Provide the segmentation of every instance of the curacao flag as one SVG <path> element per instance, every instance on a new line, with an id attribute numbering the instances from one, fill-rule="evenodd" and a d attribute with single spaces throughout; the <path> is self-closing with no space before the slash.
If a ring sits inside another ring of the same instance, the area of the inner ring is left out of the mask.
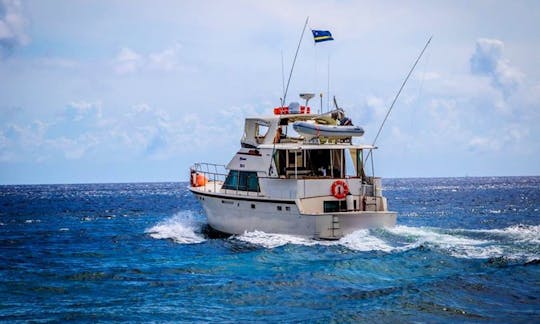
<path id="1" fill-rule="evenodd" d="M 334 40 L 330 31 L 318 30 L 312 30 L 313 35 L 315 43 L 319 43 L 320 42 Z"/>

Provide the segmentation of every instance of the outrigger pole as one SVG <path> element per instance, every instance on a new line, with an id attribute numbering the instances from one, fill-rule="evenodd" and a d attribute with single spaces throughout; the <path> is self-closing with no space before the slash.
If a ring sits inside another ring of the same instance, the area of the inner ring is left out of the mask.
<path id="1" fill-rule="evenodd" d="M 300 47 L 305 31 L 307 24 L 308 24 L 309 16 L 306 19 L 302 32 L 292 64 L 291 69 L 287 83 L 287 85 L 284 92 L 283 98 L 281 104 L 282 108 L 285 103 L 288 90 L 288 89 L 292 75 L 297 57 Z"/>
<path id="2" fill-rule="evenodd" d="M 376 142 L 389 115 L 400 94 L 419 61 L 430 43 L 433 36 L 431 36 L 427 42 L 410 70 L 403 82 L 399 90 L 394 98 L 392 103 L 390 107 L 387 112 L 385 117 L 379 128 L 377 133 L 373 141 L 372 146 L 375 146 Z M 364 163 L 365 163 L 371 154 L 373 150 L 369 150 L 369 152 L 364 161 Z"/>

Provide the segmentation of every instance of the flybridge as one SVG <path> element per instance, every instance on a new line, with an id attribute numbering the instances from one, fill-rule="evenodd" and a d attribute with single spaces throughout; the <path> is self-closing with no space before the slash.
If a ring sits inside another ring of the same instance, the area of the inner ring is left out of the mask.
<path id="1" fill-rule="evenodd" d="M 292 102 L 287 106 L 278 107 L 274 108 L 274 116 L 246 118 L 245 122 L 244 133 L 241 142 L 243 148 L 256 148 L 261 145 L 274 145 L 288 143 L 303 143 L 320 144 L 331 143 L 335 144 L 340 143 L 351 143 L 351 138 L 363 136 L 364 132 L 362 127 L 353 125 L 351 119 L 346 116 L 344 110 L 338 107 L 336 102 L 336 109 L 322 114 L 312 114 L 311 109 L 308 105 L 309 99 L 313 97 L 313 94 L 301 94 L 300 97 L 306 100 L 305 105 L 301 105 L 296 102 Z"/>

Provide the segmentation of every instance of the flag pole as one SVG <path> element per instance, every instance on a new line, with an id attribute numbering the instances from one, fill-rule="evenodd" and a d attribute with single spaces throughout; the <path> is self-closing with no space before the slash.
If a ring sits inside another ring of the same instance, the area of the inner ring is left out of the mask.
<path id="1" fill-rule="evenodd" d="M 286 98 L 290 82 L 294 68 L 297 57 L 300 47 L 305 31 L 307 24 L 308 24 L 309 16 L 306 19 L 301 35 L 297 48 L 293 61 L 291 68 L 291 69 L 283 97 L 282 103 L 282 107 L 285 104 L 286 100 Z"/>

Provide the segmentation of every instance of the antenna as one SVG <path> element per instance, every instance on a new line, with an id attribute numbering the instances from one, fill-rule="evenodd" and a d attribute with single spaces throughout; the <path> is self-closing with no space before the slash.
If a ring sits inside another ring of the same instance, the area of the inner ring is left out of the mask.
<path id="1" fill-rule="evenodd" d="M 297 57 L 300 47 L 304 34 L 307 24 L 308 24 L 309 16 L 306 19 L 301 35 L 297 48 L 293 61 L 291 68 L 291 69 L 285 90 L 283 98 L 283 104 L 285 103 L 288 90 L 290 82 L 294 68 Z"/>
<path id="2" fill-rule="evenodd" d="M 298 96 L 303 99 L 305 100 L 305 104 L 306 110 L 307 111 L 308 104 L 309 100 L 313 98 L 316 95 L 312 93 L 302 93 Z"/>
<path id="3" fill-rule="evenodd" d="M 285 84 L 284 77 L 285 79 L 284 72 L 284 63 L 283 50 L 281 50 L 281 65 L 282 83 L 282 92 L 285 93 Z M 282 107 L 284 106 L 284 102 L 283 98 L 280 98 L 281 103 L 280 107 Z"/>
<path id="4" fill-rule="evenodd" d="M 330 102 L 329 104 L 330 98 L 330 92 L 329 94 L 330 88 L 330 54 L 328 54 L 328 59 L 327 64 L 328 62 L 327 69 L 327 109 L 329 112 L 330 108 Z"/>
<path id="5" fill-rule="evenodd" d="M 423 55 L 426 49 L 430 43 L 433 37 L 432 35 L 426 43 L 420 54 L 414 63 L 412 67 L 403 82 L 399 90 L 394 98 L 392 103 L 386 114 L 385 118 L 381 124 L 372 144 L 372 146 L 375 146 L 375 144 L 390 113 L 399 96 L 410 76 L 411 75 L 420 59 Z M 363 162 L 365 163 L 373 151 L 371 149 Z"/>

